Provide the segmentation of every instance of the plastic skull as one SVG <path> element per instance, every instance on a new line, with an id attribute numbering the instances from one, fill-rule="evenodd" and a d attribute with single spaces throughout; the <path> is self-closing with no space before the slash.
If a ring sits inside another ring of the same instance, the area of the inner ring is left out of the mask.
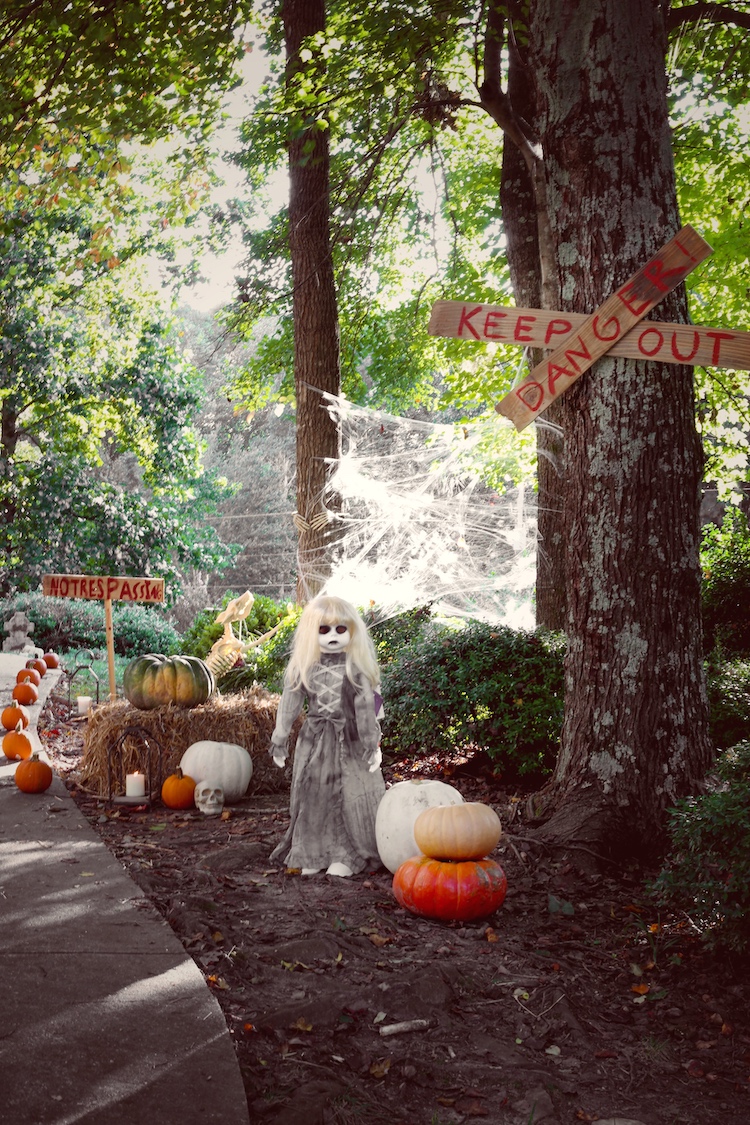
<path id="1" fill-rule="evenodd" d="M 195 804 L 204 815 L 218 815 L 222 812 L 225 801 L 224 791 L 222 787 L 214 782 L 207 780 L 197 784 L 195 788 Z"/>

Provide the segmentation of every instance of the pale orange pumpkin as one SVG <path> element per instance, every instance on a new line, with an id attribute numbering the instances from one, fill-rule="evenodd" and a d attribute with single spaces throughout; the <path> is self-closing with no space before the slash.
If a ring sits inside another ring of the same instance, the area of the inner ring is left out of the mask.
<path id="1" fill-rule="evenodd" d="M 27 680 L 16 684 L 12 692 L 12 697 L 19 703 L 23 705 L 33 705 L 39 700 L 39 691 L 36 685 Z"/>
<path id="2" fill-rule="evenodd" d="M 14 699 L 13 702 L 4 708 L 0 714 L 0 722 L 5 729 L 9 731 L 16 730 L 19 721 L 25 729 L 29 723 L 29 714 L 25 707 L 21 705 Z"/>
<path id="3" fill-rule="evenodd" d="M 420 813 L 414 824 L 414 837 L 418 847 L 423 854 L 437 859 L 463 861 L 483 858 L 494 849 L 500 838 L 502 831 L 499 817 L 491 807 L 479 802 L 467 802 L 459 804 L 431 807 Z"/>
<path id="4" fill-rule="evenodd" d="M 51 785 L 53 778 L 53 771 L 48 764 L 39 758 L 38 754 L 32 754 L 31 758 L 20 762 L 15 771 L 14 780 L 19 789 L 27 793 L 42 793 Z"/>

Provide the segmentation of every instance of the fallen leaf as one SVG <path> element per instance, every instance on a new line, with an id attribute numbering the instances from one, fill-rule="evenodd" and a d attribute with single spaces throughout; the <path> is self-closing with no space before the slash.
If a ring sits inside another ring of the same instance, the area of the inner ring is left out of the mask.
<path id="1" fill-rule="evenodd" d="M 380 948 L 390 943 L 392 939 L 376 933 L 367 934 L 369 940 L 375 947 Z"/>
<path id="2" fill-rule="evenodd" d="M 631 991 L 639 995 L 644 996 L 650 991 L 650 985 L 643 983 L 639 984 L 635 984 L 631 985 Z"/>
<path id="3" fill-rule="evenodd" d="M 313 1029 L 313 1025 L 307 1021 L 304 1017 L 300 1017 L 290 1026 L 298 1030 L 308 1032 Z"/>
<path id="4" fill-rule="evenodd" d="M 392 1058 L 376 1059 L 370 1066 L 369 1071 L 370 1075 L 376 1078 L 383 1078 L 388 1072 L 392 1064 Z"/>

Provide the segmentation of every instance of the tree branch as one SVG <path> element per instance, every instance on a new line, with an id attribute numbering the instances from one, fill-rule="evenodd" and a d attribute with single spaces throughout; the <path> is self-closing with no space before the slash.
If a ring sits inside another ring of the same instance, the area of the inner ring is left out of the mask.
<path id="1" fill-rule="evenodd" d="M 668 33 L 689 23 L 704 21 L 709 23 L 729 25 L 750 29 L 750 13 L 738 11 L 730 6 L 712 3 L 704 2 L 691 4 L 676 8 L 671 6 L 666 18 L 666 29 Z"/>

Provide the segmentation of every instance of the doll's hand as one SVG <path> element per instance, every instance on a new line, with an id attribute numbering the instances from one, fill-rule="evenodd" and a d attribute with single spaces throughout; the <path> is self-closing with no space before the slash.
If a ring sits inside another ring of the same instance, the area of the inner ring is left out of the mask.
<path id="1" fill-rule="evenodd" d="M 368 765 L 369 772 L 375 772 L 380 767 L 382 760 L 382 752 L 378 746 L 367 758 L 366 761 Z"/>
<path id="2" fill-rule="evenodd" d="M 274 748 L 272 757 L 274 764 L 280 768 L 284 767 L 286 763 L 286 755 L 285 751 L 279 748 Z"/>

